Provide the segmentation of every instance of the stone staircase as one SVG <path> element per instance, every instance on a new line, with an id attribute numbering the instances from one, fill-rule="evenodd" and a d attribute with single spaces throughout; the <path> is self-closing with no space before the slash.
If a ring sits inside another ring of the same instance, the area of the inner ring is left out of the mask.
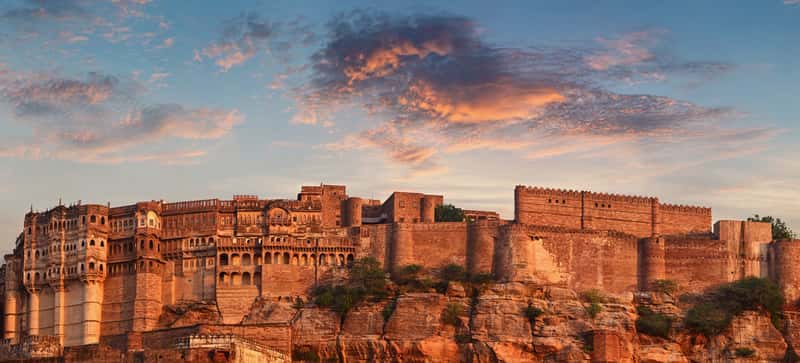
<path id="1" fill-rule="evenodd" d="M 216 299 L 218 308 L 221 315 L 223 323 L 228 324 L 238 324 L 248 312 L 254 300 L 259 294 L 258 286 L 249 286 L 236 286 L 217 288 L 216 293 Z"/>

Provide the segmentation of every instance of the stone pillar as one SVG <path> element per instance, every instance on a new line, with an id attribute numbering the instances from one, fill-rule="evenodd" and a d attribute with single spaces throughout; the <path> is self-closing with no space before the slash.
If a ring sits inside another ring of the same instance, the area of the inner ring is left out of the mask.
<path id="1" fill-rule="evenodd" d="M 100 322 L 102 318 L 102 283 L 95 281 L 86 281 L 82 283 L 83 293 L 83 308 L 82 331 L 82 344 L 95 344 L 99 343 L 100 333 Z"/>
<path id="2" fill-rule="evenodd" d="M 18 338 L 17 332 L 18 322 L 18 316 L 22 312 L 18 310 L 21 308 L 20 299 L 20 295 L 18 291 L 10 290 L 6 290 L 4 298 L 5 303 L 4 318 L 4 323 L 3 338 L 11 340 L 12 342 L 16 342 Z"/>
<path id="3" fill-rule="evenodd" d="M 640 268 L 640 290 L 645 291 L 649 291 L 653 281 L 666 279 L 665 256 L 665 239 L 662 237 L 652 237 L 640 240 L 639 244 Z"/>
<path id="4" fill-rule="evenodd" d="M 395 272 L 404 266 L 415 263 L 414 254 L 414 244 L 412 232 L 412 224 L 396 223 L 393 225 L 392 242 L 392 271 Z"/>
<path id="5" fill-rule="evenodd" d="M 32 287 L 28 292 L 28 335 L 40 335 L 39 328 L 40 323 L 39 316 L 39 291 Z"/>
<path id="6" fill-rule="evenodd" d="M 483 220 L 473 222 L 468 224 L 467 237 L 468 246 L 467 251 L 467 267 L 468 271 L 471 275 L 475 275 L 485 273 L 492 273 L 495 248 L 495 241 L 494 236 L 498 224 Z"/>
<path id="7" fill-rule="evenodd" d="M 59 344 L 64 345 L 64 338 L 65 330 L 64 332 L 65 318 L 65 288 L 62 286 L 53 286 L 54 293 L 53 320 L 53 335 L 59 340 Z"/>

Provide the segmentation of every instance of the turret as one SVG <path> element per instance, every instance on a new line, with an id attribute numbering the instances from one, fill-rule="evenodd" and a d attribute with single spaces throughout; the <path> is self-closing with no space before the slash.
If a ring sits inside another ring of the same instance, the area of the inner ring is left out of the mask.
<path id="1" fill-rule="evenodd" d="M 421 214 L 421 221 L 424 223 L 435 223 L 435 213 L 436 207 L 442 204 L 442 197 L 434 195 L 424 195 L 422 199 Z"/>
<path id="2" fill-rule="evenodd" d="M 785 298 L 787 308 L 796 310 L 798 301 L 800 298 L 800 240 L 780 240 L 772 243 L 770 247 L 770 257 L 773 266 L 771 270 L 772 279 L 777 283 L 782 290 Z"/>
<path id="3" fill-rule="evenodd" d="M 495 236 L 498 224 L 496 221 L 479 220 L 468 223 L 467 240 L 468 245 L 467 252 L 467 266 L 468 272 L 472 275 L 492 273 L 492 269 L 495 249 Z"/>
<path id="4" fill-rule="evenodd" d="M 391 271 L 395 272 L 404 266 L 414 263 L 414 246 L 412 232 L 413 224 L 400 223 L 396 223 L 393 225 L 392 238 L 392 256 Z"/>
<path id="5" fill-rule="evenodd" d="M 639 243 L 640 266 L 640 290 L 647 291 L 651 290 L 651 285 L 654 281 L 666 279 L 665 256 L 665 241 L 663 237 L 654 237 L 641 239 Z"/>
<path id="6" fill-rule="evenodd" d="M 363 199 L 355 197 L 351 197 L 345 201 L 346 221 L 346 226 L 352 227 L 356 227 L 361 226 L 362 222 L 362 213 Z"/>

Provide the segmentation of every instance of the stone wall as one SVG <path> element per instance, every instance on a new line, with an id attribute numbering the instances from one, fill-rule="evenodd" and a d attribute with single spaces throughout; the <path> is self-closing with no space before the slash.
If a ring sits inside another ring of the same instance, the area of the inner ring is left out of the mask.
<path id="1" fill-rule="evenodd" d="M 515 191 L 515 220 L 519 223 L 534 225 L 557 226 L 576 229 L 613 230 L 641 237 L 649 237 L 655 234 L 676 235 L 694 233 L 707 233 L 711 231 L 711 208 L 660 204 L 657 198 L 633 196 L 521 186 L 516 186 Z"/>
<path id="2" fill-rule="evenodd" d="M 463 222 L 450 222 L 448 223 L 396 223 L 392 225 L 392 231 L 390 241 L 390 251 L 388 265 L 392 271 L 407 265 L 414 264 L 430 269 L 437 269 L 449 264 L 455 264 L 467 267 L 467 224 Z"/>
<path id="3" fill-rule="evenodd" d="M 502 281 L 534 282 L 549 285 L 561 285 L 580 291 L 595 289 L 611 292 L 635 291 L 638 281 L 638 263 L 637 240 L 634 236 L 605 232 L 595 232 L 573 229 L 538 227 L 515 225 L 500 226 L 495 253 L 495 275 Z"/>
<path id="4" fill-rule="evenodd" d="M 667 237 L 665 245 L 665 273 L 667 278 L 678 283 L 681 290 L 698 292 L 715 285 L 738 279 L 737 270 L 738 256 L 729 250 L 726 242 L 712 239 L 711 237 Z"/>

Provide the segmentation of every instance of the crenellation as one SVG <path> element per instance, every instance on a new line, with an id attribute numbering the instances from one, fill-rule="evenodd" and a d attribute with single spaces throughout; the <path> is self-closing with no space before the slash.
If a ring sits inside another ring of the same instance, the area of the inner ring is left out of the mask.
<path id="1" fill-rule="evenodd" d="M 674 279 L 687 292 L 697 292 L 716 284 L 748 276 L 763 276 L 775 279 L 790 298 L 800 299 L 795 287 L 800 279 L 798 241 L 773 241 L 769 223 L 720 220 L 711 228 L 712 208 L 661 203 L 659 198 L 518 185 L 515 189 L 515 219 L 505 221 L 494 211 L 466 210 L 463 222 L 436 222 L 435 208 L 445 203 L 442 195 L 395 191 L 384 202 L 348 195 L 345 185 L 302 186 L 296 199 L 262 199 L 256 194 L 236 194 L 230 200 L 210 199 L 174 202 L 152 200 L 121 206 L 76 203 L 39 212 L 27 211 L 15 249 L 0 267 L 4 340 L 8 346 L 18 346 L 32 336 L 49 337 L 66 349 L 109 340 L 122 349 L 165 349 L 159 337 L 185 344 L 190 341 L 226 342 L 225 329 L 215 326 L 209 331 L 163 327 L 159 321 L 163 307 L 179 303 L 215 303 L 224 324 L 245 329 L 241 323 L 255 299 L 304 299 L 317 284 L 344 281 L 353 262 L 364 257 L 375 257 L 389 273 L 412 263 L 434 272 L 449 264 L 463 265 L 470 275 L 489 274 L 500 281 L 523 282 L 581 290 L 598 289 L 616 294 L 649 289 L 653 280 Z M 604 360 L 617 354 L 606 352 Z"/>

